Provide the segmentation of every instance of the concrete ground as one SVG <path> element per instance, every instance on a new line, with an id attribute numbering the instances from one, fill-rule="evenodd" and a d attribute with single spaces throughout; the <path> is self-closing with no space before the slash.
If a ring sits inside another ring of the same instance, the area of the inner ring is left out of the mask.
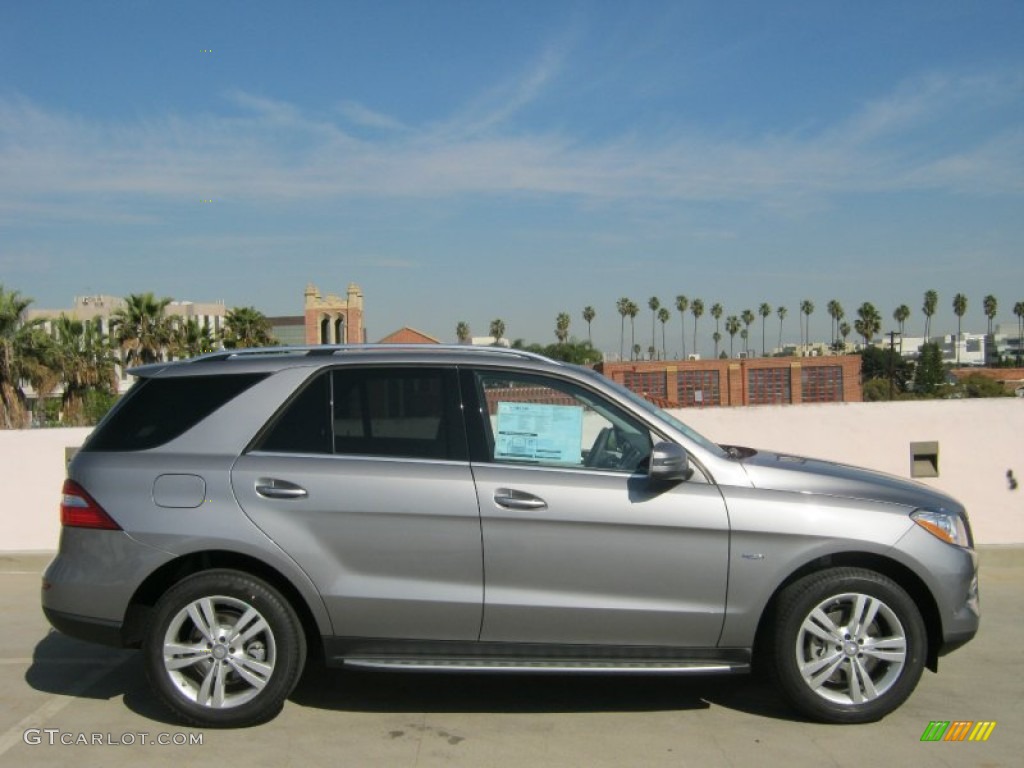
<path id="1" fill-rule="evenodd" d="M 1024 743 L 1024 658 L 1019 641 L 1024 613 L 1024 548 L 982 550 L 983 629 L 972 643 L 941 661 L 939 675 L 927 672 L 908 703 L 878 724 L 841 727 L 801 722 L 763 685 L 749 678 L 574 678 L 430 675 L 311 670 L 277 719 L 260 727 L 231 731 L 183 728 L 170 719 L 149 695 L 138 654 L 82 643 L 51 632 L 38 606 L 39 575 L 48 558 L 36 555 L 0 555 L 0 611 L 5 627 L 0 636 L 0 766 L 187 765 L 274 766 L 582 766 L 891 766 L 1020 766 Z M 934 720 L 996 721 L 988 742 L 920 742 L 924 729 Z M 200 738 L 201 744 L 154 744 L 158 739 L 177 742 Z"/>

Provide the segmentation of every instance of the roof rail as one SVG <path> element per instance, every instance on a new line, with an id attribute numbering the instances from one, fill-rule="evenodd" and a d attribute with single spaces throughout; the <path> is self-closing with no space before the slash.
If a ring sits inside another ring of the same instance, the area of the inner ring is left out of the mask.
<path id="1" fill-rule="evenodd" d="M 525 350 L 499 346 L 479 346 L 459 344 L 375 343 L 374 344 L 304 345 L 226 349 L 194 357 L 191 362 L 212 362 L 251 356 L 282 355 L 327 356 L 339 353 L 355 353 L 365 351 L 382 351 L 411 350 L 419 352 L 450 351 L 468 352 L 482 354 L 494 353 L 555 363 L 559 362 L 543 355 Z"/>

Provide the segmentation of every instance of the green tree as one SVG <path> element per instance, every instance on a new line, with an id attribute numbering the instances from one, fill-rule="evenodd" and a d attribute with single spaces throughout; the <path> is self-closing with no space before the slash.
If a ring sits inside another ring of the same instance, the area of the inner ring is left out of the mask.
<path id="1" fill-rule="evenodd" d="M 675 306 L 680 315 L 681 325 L 681 359 L 685 360 L 687 356 L 686 352 L 685 335 L 685 314 L 689 308 L 690 303 L 688 297 L 684 295 L 678 295 L 675 300 Z"/>
<path id="2" fill-rule="evenodd" d="M 722 305 L 716 302 L 711 306 L 710 313 L 715 320 L 715 324 L 716 332 L 720 331 L 720 327 L 719 323 L 724 311 Z M 716 343 L 715 352 L 715 356 L 718 357 L 718 348 Z"/>
<path id="3" fill-rule="evenodd" d="M 910 308 L 905 304 L 901 304 L 894 310 L 893 315 L 894 320 L 898 323 L 900 335 L 900 352 L 902 355 L 903 347 L 903 337 L 905 333 L 905 323 L 910 315 Z"/>
<path id="4" fill-rule="evenodd" d="M 557 315 L 556 320 L 555 334 L 559 344 L 565 344 L 569 336 L 570 316 L 567 312 L 562 312 Z"/>
<path id="5" fill-rule="evenodd" d="M 666 342 L 666 323 L 670 320 L 671 316 L 669 309 L 666 307 L 661 307 L 658 312 L 658 319 L 662 325 L 662 359 L 667 359 Z"/>
<path id="6" fill-rule="evenodd" d="M 781 351 L 783 334 L 783 322 L 788 312 L 787 308 L 784 306 L 779 306 L 776 311 L 779 321 L 779 338 L 778 345 Z"/>
<path id="7" fill-rule="evenodd" d="M 272 346 L 274 341 L 271 335 L 270 323 L 263 313 L 251 306 L 231 308 L 225 315 L 224 344 L 225 348 L 251 348 Z"/>
<path id="8" fill-rule="evenodd" d="M 978 373 L 972 373 L 961 378 L 953 388 L 953 393 L 968 398 L 980 398 L 1003 397 L 1011 396 L 1000 382 Z"/>
<path id="9" fill-rule="evenodd" d="M 698 350 L 697 343 L 697 331 L 698 321 L 704 312 L 704 302 L 699 298 L 695 298 L 691 304 L 690 310 L 694 318 L 693 350 L 695 354 Z"/>
<path id="10" fill-rule="evenodd" d="M 83 425 L 89 423 L 89 416 L 84 409 L 90 391 L 95 391 L 108 395 L 116 394 L 117 384 L 115 360 L 106 338 L 101 332 L 99 320 L 81 321 L 62 315 L 53 322 L 53 330 L 56 357 L 63 383 L 62 407 L 65 425 Z"/>
<path id="11" fill-rule="evenodd" d="M 172 345 L 179 354 L 189 358 L 215 351 L 218 343 L 208 325 L 199 323 L 197 318 L 192 317 L 188 318 L 176 318 L 174 325 L 174 338 Z"/>
<path id="12" fill-rule="evenodd" d="M 652 312 L 652 335 L 651 348 L 655 347 L 657 311 L 660 307 L 660 300 L 656 297 L 651 296 L 648 301 L 648 306 Z"/>
<path id="13" fill-rule="evenodd" d="M 860 351 L 861 361 L 861 374 L 862 382 L 866 383 L 874 379 L 885 381 L 886 391 L 891 377 L 896 392 L 901 393 L 905 392 L 913 373 L 913 365 L 902 357 L 896 349 L 867 346 Z M 887 397 L 879 399 L 890 399 Z"/>
<path id="14" fill-rule="evenodd" d="M 733 343 L 736 334 L 740 329 L 740 321 L 738 317 L 734 315 L 731 315 L 726 318 L 725 326 L 726 330 L 730 337 L 730 346 L 729 357 L 733 359 L 734 355 Z"/>
<path id="15" fill-rule="evenodd" d="M 925 322 L 924 339 L 926 343 L 930 340 L 931 320 L 937 309 L 938 299 L 938 293 L 934 290 L 927 290 L 924 295 L 924 299 L 922 311 L 925 316 Z"/>
<path id="16" fill-rule="evenodd" d="M 465 321 L 458 321 L 456 327 L 456 334 L 459 345 L 468 343 L 471 337 L 471 330 L 469 324 Z"/>
<path id="17" fill-rule="evenodd" d="M 26 427 L 29 421 L 27 402 L 22 383 L 27 382 L 32 385 L 40 399 L 51 391 L 59 379 L 50 338 L 43 328 L 44 321 L 40 319 L 30 321 L 25 318 L 26 310 L 32 302 L 31 298 L 23 297 L 19 291 L 8 291 L 0 283 L 0 426 L 6 429 Z"/>
<path id="18" fill-rule="evenodd" d="M 831 339 L 830 344 L 833 349 L 837 349 L 838 330 L 840 322 L 845 314 L 841 304 L 837 299 L 831 299 L 826 306 L 831 319 L 830 330 L 831 328 Z"/>
<path id="19" fill-rule="evenodd" d="M 594 308 L 588 305 L 583 309 L 582 316 L 587 325 L 588 333 L 588 342 L 592 344 L 591 327 L 592 322 L 596 316 L 596 312 Z"/>
<path id="20" fill-rule="evenodd" d="M 1014 306 L 1013 311 L 1018 321 L 1018 341 L 1016 353 L 1016 363 L 1018 367 L 1021 365 L 1022 345 L 1024 342 L 1024 301 L 1017 301 Z"/>
<path id="21" fill-rule="evenodd" d="M 962 345 L 961 325 L 963 316 L 966 312 L 967 308 L 967 298 L 964 294 L 958 293 L 954 296 L 952 307 L 957 318 L 956 360 L 958 366 L 960 362 L 960 349 Z"/>
<path id="22" fill-rule="evenodd" d="M 641 346 L 635 342 L 635 319 L 639 312 L 639 307 L 635 302 L 629 301 L 627 308 L 627 314 L 630 320 L 631 326 L 631 347 L 633 351 L 633 355 L 632 359 L 640 359 Z"/>
<path id="23" fill-rule="evenodd" d="M 719 358 L 718 350 L 719 346 L 722 339 L 722 335 L 719 331 L 715 331 L 712 335 L 715 351 L 715 358 Z M 725 354 L 723 349 L 722 355 Z"/>
<path id="24" fill-rule="evenodd" d="M 993 333 L 993 326 L 994 320 L 997 314 L 998 304 L 997 298 L 993 295 L 989 294 L 984 297 L 983 302 L 984 313 L 987 319 L 987 333 L 990 337 Z"/>
<path id="25" fill-rule="evenodd" d="M 846 348 L 847 338 L 852 330 L 850 324 L 847 322 L 841 322 L 839 328 L 840 334 L 842 338 L 843 342 L 843 350 L 845 351 Z"/>
<path id="26" fill-rule="evenodd" d="M 624 327 L 625 319 L 629 312 L 630 299 L 626 297 L 622 297 L 617 301 L 616 306 L 617 310 L 620 315 L 620 360 L 624 360 Z"/>
<path id="27" fill-rule="evenodd" d="M 759 314 L 762 319 L 762 356 L 766 357 L 766 348 L 765 335 L 767 318 L 772 314 L 772 307 L 767 303 L 761 303 L 759 309 Z"/>
<path id="28" fill-rule="evenodd" d="M 874 335 L 878 333 L 881 327 L 881 317 L 876 308 L 869 302 L 864 302 L 857 310 L 858 317 L 854 324 L 855 331 L 864 338 L 865 346 L 870 346 Z"/>
<path id="29" fill-rule="evenodd" d="M 126 364 L 131 365 L 145 364 L 162 361 L 172 341 L 172 328 L 170 320 L 166 314 L 166 308 L 172 299 L 168 298 L 157 299 L 152 292 L 131 294 L 125 298 L 125 305 L 112 314 L 110 324 L 112 334 Z"/>
<path id="30" fill-rule="evenodd" d="M 809 323 L 811 314 L 814 312 L 815 306 L 813 302 L 809 299 L 801 300 L 800 310 L 804 318 L 804 322 L 806 326 L 806 331 L 803 343 L 805 347 L 810 344 L 810 332 Z"/>
<path id="31" fill-rule="evenodd" d="M 490 322 L 489 329 L 490 334 L 493 339 L 493 346 L 499 345 L 500 341 L 505 336 L 506 327 L 504 322 L 501 318 L 496 318 Z"/>
<path id="32" fill-rule="evenodd" d="M 932 396 L 945 382 L 945 373 L 943 365 L 941 349 L 937 343 L 926 342 L 922 345 L 914 372 L 913 380 L 915 393 L 926 396 Z"/>
<path id="33" fill-rule="evenodd" d="M 749 357 L 750 353 L 748 341 L 749 337 L 749 330 L 756 317 L 753 311 L 749 309 L 745 309 L 741 314 L 740 318 L 745 327 L 746 334 L 740 334 L 744 342 L 744 352 L 745 356 Z"/>

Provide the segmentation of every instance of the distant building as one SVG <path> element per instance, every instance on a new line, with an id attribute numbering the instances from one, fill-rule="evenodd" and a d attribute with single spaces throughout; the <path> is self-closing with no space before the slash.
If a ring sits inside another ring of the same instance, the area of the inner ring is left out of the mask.
<path id="1" fill-rule="evenodd" d="M 271 328 L 271 335 L 279 344 L 287 346 L 301 346 L 306 344 L 306 319 L 302 314 L 293 316 L 275 316 L 266 318 Z"/>
<path id="2" fill-rule="evenodd" d="M 492 346 L 496 345 L 506 347 L 510 347 L 510 342 L 505 338 L 497 340 L 492 336 L 488 336 L 484 337 L 472 337 L 469 343 L 474 346 Z"/>
<path id="3" fill-rule="evenodd" d="M 440 339 L 413 328 L 408 327 L 404 327 L 380 339 L 378 343 L 385 344 L 441 344 Z"/>
<path id="4" fill-rule="evenodd" d="M 316 285 L 309 283 L 305 291 L 304 316 L 305 337 L 304 344 L 357 344 L 366 342 L 366 332 L 364 326 L 363 293 L 361 289 L 356 283 L 349 283 L 345 299 L 333 294 L 322 296 Z"/>
<path id="5" fill-rule="evenodd" d="M 833 355 L 818 357 L 784 357 L 695 361 L 646 361 L 599 363 L 594 367 L 597 371 L 663 407 L 697 407 L 840 402 L 862 402 L 860 379 L 861 358 L 857 356 Z"/>
<path id="6" fill-rule="evenodd" d="M 1006 361 L 1014 363 L 1024 359 L 1024 350 L 1020 336 L 1016 334 L 1004 334 L 998 332 L 986 338 L 986 365 L 994 365 Z"/>
<path id="7" fill-rule="evenodd" d="M 915 359 L 919 356 L 921 348 L 926 341 L 938 344 L 942 355 L 943 364 L 959 364 L 965 366 L 984 366 L 986 362 L 986 336 L 982 334 L 965 333 L 958 338 L 956 334 L 952 334 L 926 339 L 922 337 L 904 337 L 901 341 L 898 337 L 895 342 L 896 349 L 900 350 L 903 357 L 909 359 Z M 878 345 L 888 349 L 888 340 Z"/>

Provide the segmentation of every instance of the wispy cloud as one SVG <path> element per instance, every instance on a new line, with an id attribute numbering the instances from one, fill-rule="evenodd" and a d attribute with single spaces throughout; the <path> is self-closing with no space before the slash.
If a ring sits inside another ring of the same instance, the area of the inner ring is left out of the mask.
<path id="1" fill-rule="evenodd" d="M 960 114 L 978 115 L 1001 110 L 1024 93 L 1024 77 L 1015 72 L 966 77 L 932 75 L 907 82 L 844 119 L 817 132 L 735 139 L 697 132 L 628 135 L 598 144 L 583 142 L 567 132 L 535 132 L 515 125 L 514 114 L 539 97 L 560 68 L 558 52 L 549 52 L 520 78 L 483 96 L 441 124 L 414 127 L 355 103 L 342 104 L 340 121 L 308 113 L 293 104 L 241 92 L 228 94 L 223 114 L 167 115 L 119 122 L 94 120 L 47 110 L 23 98 L 0 99 L 0 217 L 76 218 L 84 208 L 107 216 L 124 215 L 123 207 L 102 202 L 142 198 L 191 201 L 207 196 L 269 206 L 284 200 L 326 201 L 355 197 L 427 198 L 484 195 L 557 196 L 595 205 L 635 201 L 722 201 L 799 207 L 849 192 L 930 188 L 958 194 L 1020 193 L 1024 187 L 1024 131 L 1004 121 L 974 121 L 970 130 L 934 133 L 935 126 Z M 358 138 L 346 130 L 346 124 L 378 129 Z"/>

